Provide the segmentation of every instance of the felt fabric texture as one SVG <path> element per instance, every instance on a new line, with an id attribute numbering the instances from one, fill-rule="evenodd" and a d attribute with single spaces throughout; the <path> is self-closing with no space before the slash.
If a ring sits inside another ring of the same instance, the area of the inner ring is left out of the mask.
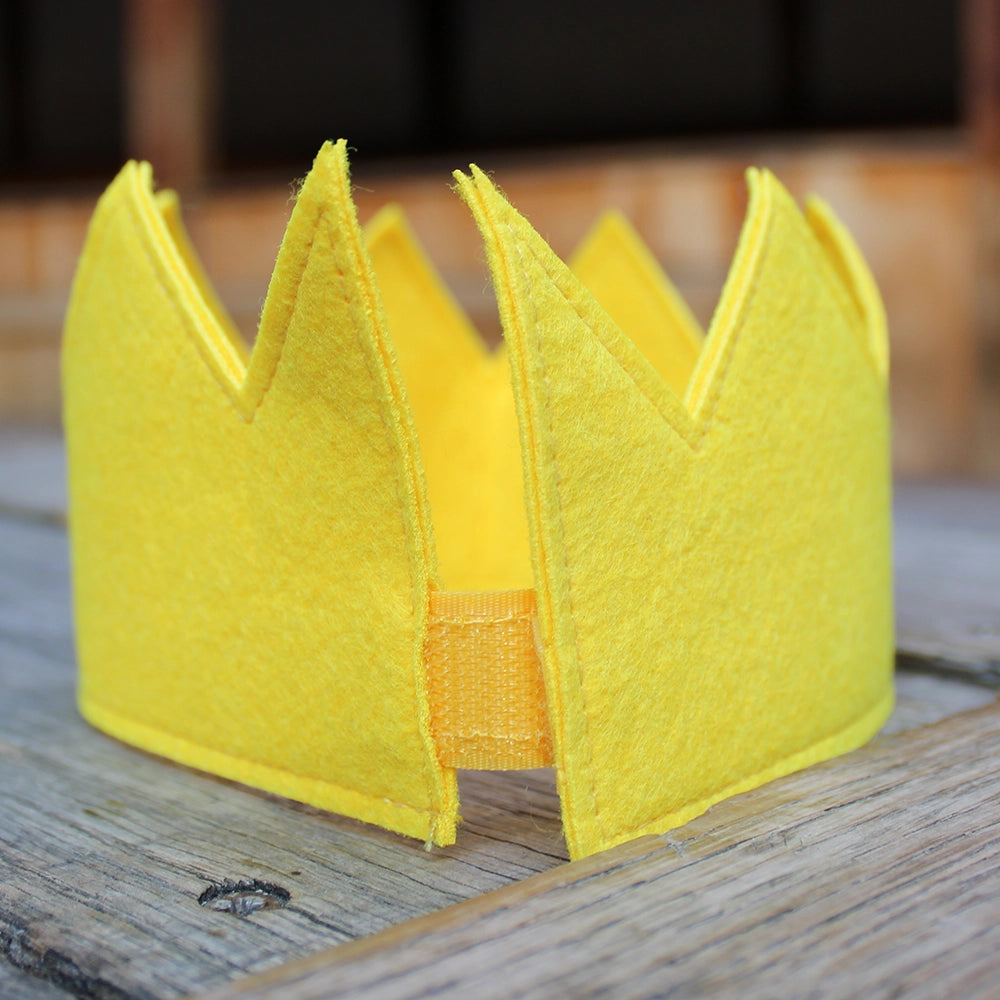
<path id="1" fill-rule="evenodd" d="M 689 308 L 625 218 L 617 212 L 608 212 L 597 224 L 570 260 L 571 269 L 620 330 L 625 332 L 675 394 L 683 396 L 702 346 L 703 334 Z"/>
<path id="2" fill-rule="evenodd" d="M 884 318 L 863 262 L 844 231 L 818 203 L 806 221 L 772 174 L 749 171 L 749 209 L 733 267 L 684 397 L 675 393 L 575 276 L 478 169 L 455 177 L 483 232 L 505 331 L 520 429 L 543 668 L 566 838 L 573 857 L 679 825 L 727 796 L 857 745 L 875 733 L 891 710 L 893 650 L 890 567 L 889 470 Z"/>
<path id="3" fill-rule="evenodd" d="M 386 315 L 418 432 L 434 522 L 436 543 L 442 586 L 458 591 L 514 590 L 532 587 L 517 424 L 504 351 L 491 353 L 441 281 L 397 207 L 383 209 L 366 228 L 368 247 L 382 293 Z"/>
<path id="4" fill-rule="evenodd" d="M 458 807 L 454 771 L 440 766 L 432 739 L 423 660 L 429 586 L 436 572 L 428 505 L 413 425 L 349 190 L 345 144 L 325 145 L 298 196 L 268 292 L 256 344 L 250 357 L 213 303 L 189 253 L 179 249 L 171 196 L 153 196 L 149 166 L 129 163 L 104 195 L 93 219 L 72 294 L 64 341 L 65 421 L 70 464 L 71 526 L 81 710 L 89 720 L 113 735 L 187 764 L 438 843 L 453 842 Z"/>
<path id="5" fill-rule="evenodd" d="M 732 270 L 707 336 L 626 221 L 605 216 L 566 266 L 477 169 L 456 179 L 483 232 L 507 343 L 491 355 L 450 295 L 396 208 L 384 210 L 362 235 L 350 196 L 345 143 L 323 146 L 295 204 L 251 352 L 223 313 L 186 237 L 172 192 L 153 193 L 149 165 L 128 164 L 99 203 L 75 281 L 63 347 L 80 709 L 109 734 L 197 767 L 442 845 L 454 841 L 458 812 L 454 767 L 556 766 L 571 857 L 681 824 L 721 798 L 860 744 L 877 730 L 893 705 L 886 327 L 877 289 L 851 238 L 824 203 L 812 200 L 804 217 L 770 173 L 749 172 L 749 210 Z"/>

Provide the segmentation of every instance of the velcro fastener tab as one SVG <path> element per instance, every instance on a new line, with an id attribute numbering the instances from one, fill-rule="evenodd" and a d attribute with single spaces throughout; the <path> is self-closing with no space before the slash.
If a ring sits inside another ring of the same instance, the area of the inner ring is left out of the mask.
<path id="1" fill-rule="evenodd" d="M 463 593 L 431 590 L 428 627 L 424 654 L 433 733 L 442 766 L 472 769 L 516 769 L 549 766 L 552 762 L 552 748 L 544 686 L 536 639 L 536 608 L 534 590 Z"/>

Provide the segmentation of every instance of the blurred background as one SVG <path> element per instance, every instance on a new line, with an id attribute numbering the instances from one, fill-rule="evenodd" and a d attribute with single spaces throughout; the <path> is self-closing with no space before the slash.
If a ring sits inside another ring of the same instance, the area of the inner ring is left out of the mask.
<path id="1" fill-rule="evenodd" d="M 601 5 L 569 0 L 367 0 L 363 3 L 256 0 L 0 0 L 0 423 L 58 427 L 58 344 L 69 284 L 95 198 L 128 156 L 152 161 L 159 184 L 180 189 L 191 234 L 222 297 L 250 340 L 289 210 L 289 182 L 304 175 L 324 138 L 348 137 L 362 222 L 387 200 L 401 203 L 444 277 L 488 339 L 499 335 L 482 252 L 471 218 L 450 189 L 450 170 L 474 160 L 488 170 L 561 255 L 568 255 L 605 207 L 624 210 L 706 324 L 724 280 L 745 208 L 744 167 L 769 165 L 797 196 L 816 190 L 844 217 L 869 259 L 888 306 L 893 354 L 894 461 L 900 476 L 1000 478 L 1000 0 L 705 0 L 627 0 Z"/>

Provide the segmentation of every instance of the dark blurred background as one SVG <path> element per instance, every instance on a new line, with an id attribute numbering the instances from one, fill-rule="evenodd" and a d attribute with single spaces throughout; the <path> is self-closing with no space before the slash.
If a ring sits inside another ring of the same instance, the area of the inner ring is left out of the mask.
<path id="1" fill-rule="evenodd" d="M 211 49 L 205 98 L 212 102 L 211 168 L 221 172 L 299 166 L 314 154 L 319 136 L 347 134 L 363 160 L 502 148 L 551 148 L 561 144 L 826 129 L 888 129 L 955 125 L 959 116 L 959 4 L 954 0 L 709 0 L 704 3 L 632 0 L 599 5 L 570 0 L 428 0 L 369 0 L 358 2 L 233 0 L 197 5 Z M 77 177 L 114 171 L 129 150 L 126 89 L 129 78 L 127 4 L 121 0 L 1 0 L 0 19 L 0 181 Z M 182 2 L 166 2 L 162 20 L 189 18 Z"/>
<path id="2" fill-rule="evenodd" d="M 745 208 L 744 167 L 769 165 L 798 198 L 813 190 L 827 198 L 856 235 L 882 289 L 890 319 L 895 464 L 900 475 L 1000 477 L 1000 0 L 622 0 L 598 5 L 564 0 L 372 0 L 348 3 L 318 0 L 0 0 L 0 422 L 59 425 L 58 352 L 62 314 L 94 199 L 128 156 L 151 161 L 159 184 L 179 188 L 194 241 L 221 296 L 250 340 L 289 210 L 289 182 L 304 175 L 322 140 L 344 136 L 351 142 L 355 194 L 363 221 L 387 201 L 400 201 L 444 277 L 488 341 L 500 335 L 479 238 L 450 185 L 450 171 L 474 159 L 489 171 L 561 255 L 569 255 L 603 209 L 615 206 L 630 218 L 706 325 L 725 277 Z"/>

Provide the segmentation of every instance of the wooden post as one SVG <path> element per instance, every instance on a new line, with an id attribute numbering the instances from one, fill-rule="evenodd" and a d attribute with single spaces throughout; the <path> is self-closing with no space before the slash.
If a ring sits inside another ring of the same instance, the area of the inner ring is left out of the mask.
<path id="1" fill-rule="evenodd" d="M 213 0 L 127 0 L 125 37 L 126 129 L 128 155 L 153 162 L 158 182 L 190 193 L 204 186 L 212 157 L 211 121 L 214 101 L 213 48 L 216 7 Z"/>
<path id="2" fill-rule="evenodd" d="M 1000 0 L 966 0 L 963 11 L 963 64 L 964 114 L 974 158 L 976 263 L 976 318 L 979 336 L 978 368 L 981 381 L 978 470 L 996 475 L 1000 467 L 1000 325 Z"/>

